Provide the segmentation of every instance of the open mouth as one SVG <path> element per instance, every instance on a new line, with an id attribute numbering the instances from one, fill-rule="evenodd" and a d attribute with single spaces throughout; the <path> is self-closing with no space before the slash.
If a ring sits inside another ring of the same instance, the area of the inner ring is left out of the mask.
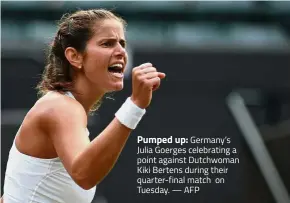
<path id="1" fill-rule="evenodd" d="M 114 67 L 109 67 L 108 70 L 109 72 L 114 73 L 122 73 L 122 71 L 123 73 L 122 68 Z"/>
<path id="2" fill-rule="evenodd" d="M 123 77 L 123 65 L 121 64 L 115 64 L 111 66 L 108 68 L 108 71 L 113 75 L 119 78 Z"/>

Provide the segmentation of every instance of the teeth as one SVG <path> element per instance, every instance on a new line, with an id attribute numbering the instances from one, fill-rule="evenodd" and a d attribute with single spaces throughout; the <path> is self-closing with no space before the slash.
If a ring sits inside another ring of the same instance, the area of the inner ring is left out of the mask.
<path id="1" fill-rule="evenodd" d="M 121 64 L 114 64 L 109 67 L 116 67 L 123 68 L 123 65 Z"/>

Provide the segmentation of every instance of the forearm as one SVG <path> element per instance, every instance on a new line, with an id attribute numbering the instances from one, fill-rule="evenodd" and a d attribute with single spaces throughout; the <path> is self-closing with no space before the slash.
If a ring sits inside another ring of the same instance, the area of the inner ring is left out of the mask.
<path id="1" fill-rule="evenodd" d="M 108 173 L 112 168 L 116 162 L 132 130 L 122 125 L 115 117 L 112 122 L 97 136 L 83 152 L 79 154 L 73 162 L 72 172 L 78 181 L 85 182 L 86 188 L 90 188 L 99 183 Z"/>
<path id="2" fill-rule="evenodd" d="M 75 181 L 85 189 L 89 189 L 99 183 L 108 173 L 112 168 L 116 162 L 125 144 L 132 129 L 135 129 L 137 125 L 145 113 L 146 111 L 146 107 L 150 104 L 153 90 L 158 88 L 160 84 L 160 79 L 165 77 L 165 74 L 157 72 L 155 71 L 157 70 L 149 63 L 133 69 L 133 90 L 132 97 L 129 97 L 115 114 L 116 117 L 99 136 L 92 141 L 72 162 L 72 175 Z"/>

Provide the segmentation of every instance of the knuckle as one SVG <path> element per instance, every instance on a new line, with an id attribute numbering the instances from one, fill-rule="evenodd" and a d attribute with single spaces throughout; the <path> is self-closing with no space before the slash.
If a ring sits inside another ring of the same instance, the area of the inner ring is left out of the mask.
<path id="1" fill-rule="evenodd" d="M 141 75 L 141 73 L 139 69 L 138 69 L 136 70 L 135 70 L 133 74 L 137 76 Z"/>
<path id="2" fill-rule="evenodd" d="M 140 74 L 136 76 L 136 77 L 138 81 L 142 81 L 143 78 Z"/>
<path id="3" fill-rule="evenodd" d="M 133 76 L 137 75 L 137 70 L 136 69 L 134 70 L 133 68 L 132 72 L 132 76 Z"/>
<path id="4" fill-rule="evenodd" d="M 133 74 L 134 73 L 138 70 L 138 67 L 134 67 L 132 70 Z"/>
<path id="5" fill-rule="evenodd" d="M 152 63 L 148 63 L 150 62 L 143 64 L 144 66 L 148 67 L 152 66 Z"/>
<path id="6" fill-rule="evenodd" d="M 139 75 L 138 79 L 141 84 L 145 84 L 146 81 L 144 77 L 140 76 Z"/>

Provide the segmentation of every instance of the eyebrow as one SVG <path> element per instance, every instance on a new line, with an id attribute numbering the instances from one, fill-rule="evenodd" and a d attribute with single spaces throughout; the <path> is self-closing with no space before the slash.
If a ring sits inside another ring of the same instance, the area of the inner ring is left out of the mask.
<path id="1" fill-rule="evenodd" d="M 101 38 L 100 41 L 109 40 L 113 40 L 117 41 L 117 39 L 113 37 L 103 37 L 105 38 Z M 123 39 L 118 40 L 123 43 L 126 43 L 126 41 L 127 40 Z"/>

